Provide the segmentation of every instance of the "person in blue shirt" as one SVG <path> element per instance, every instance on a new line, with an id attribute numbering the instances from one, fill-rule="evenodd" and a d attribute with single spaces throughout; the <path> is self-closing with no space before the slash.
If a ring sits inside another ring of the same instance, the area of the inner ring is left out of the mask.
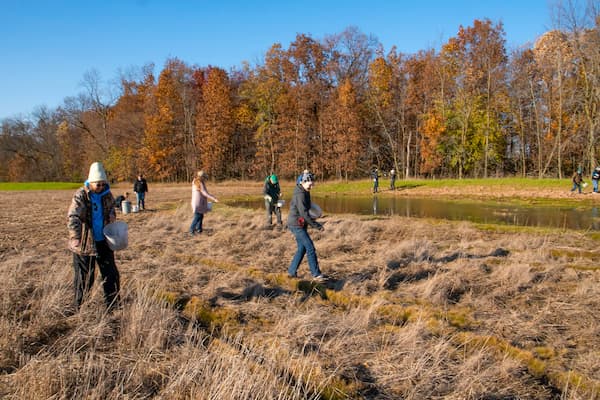
<path id="1" fill-rule="evenodd" d="M 68 219 L 67 226 L 69 233 L 69 249 L 73 254 L 74 284 L 74 306 L 79 309 L 84 299 L 90 291 L 94 282 L 96 264 L 99 266 L 106 305 L 109 310 L 119 307 L 120 275 L 115 263 L 114 253 L 107 243 L 103 230 L 106 225 L 116 221 L 115 202 L 109 186 L 107 176 L 102 163 L 96 162 L 91 165 L 87 181 L 74 193 L 67 215 Z"/>

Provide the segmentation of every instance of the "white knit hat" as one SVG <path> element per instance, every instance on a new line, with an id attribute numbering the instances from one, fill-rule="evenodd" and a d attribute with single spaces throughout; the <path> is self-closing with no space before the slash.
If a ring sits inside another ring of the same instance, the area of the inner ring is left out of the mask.
<path id="1" fill-rule="evenodd" d="M 90 182 L 98 182 L 103 181 L 107 182 L 108 181 L 106 173 L 103 166 L 101 162 L 94 162 L 90 167 L 88 178 L 89 183 Z"/>

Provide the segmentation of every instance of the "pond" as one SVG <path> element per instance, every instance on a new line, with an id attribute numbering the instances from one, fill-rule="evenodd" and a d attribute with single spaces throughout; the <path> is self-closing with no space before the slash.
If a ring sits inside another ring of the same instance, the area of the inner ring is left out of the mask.
<path id="1" fill-rule="evenodd" d="M 496 204 L 479 202 L 460 202 L 436 199 L 377 196 L 366 197 L 330 196 L 326 197 L 312 196 L 312 201 L 320 205 L 325 215 L 341 213 L 349 214 L 385 216 L 399 215 L 410 217 L 432 218 L 452 220 L 462 220 L 481 223 L 541 227 L 547 227 L 584 230 L 600 230 L 600 208 L 586 208 L 538 206 L 540 207 L 508 205 L 500 203 Z M 260 199 L 228 201 L 229 205 L 256 209 L 264 207 L 264 200 Z M 286 203 L 282 209 L 285 218 L 286 210 L 290 205 Z"/>

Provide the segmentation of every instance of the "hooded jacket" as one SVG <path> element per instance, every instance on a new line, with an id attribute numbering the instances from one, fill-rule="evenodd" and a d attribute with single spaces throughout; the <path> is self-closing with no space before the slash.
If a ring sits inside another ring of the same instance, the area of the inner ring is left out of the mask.
<path id="1" fill-rule="evenodd" d="M 94 237 L 92 231 L 92 202 L 90 196 L 90 191 L 89 184 L 87 181 L 84 186 L 76 191 L 72 199 L 67 215 L 67 226 L 69 233 L 69 240 L 76 239 L 80 242 L 79 248 L 76 249 L 69 247 L 70 250 L 84 256 L 88 255 L 93 256 L 97 254 L 96 250 Z M 106 189 L 102 192 L 100 201 L 102 205 L 103 227 L 116 220 L 115 201 L 107 183 Z"/>
<path id="2" fill-rule="evenodd" d="M 295 227 L 305 228 L 309 225 L 317 229 L 321 229 L 322 225 L 313 219 L 308 212 L 311 207 L 311 203 L 310 192 L 306 190 L 300 185 L 296 185 L 292 197 L 290 205 L 290 210 L 288 216 L 288 226 Z"/>

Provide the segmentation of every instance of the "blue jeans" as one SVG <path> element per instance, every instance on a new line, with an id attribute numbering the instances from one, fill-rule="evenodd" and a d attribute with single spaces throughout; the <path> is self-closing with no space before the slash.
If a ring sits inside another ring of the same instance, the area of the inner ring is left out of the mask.
<path id="1" fill-rule="evenodd" d="M 592 179 L 593 187 L 593 192 L 596 193 L 598 192 L 598 180 L 596 180 Z"/>
<path id="2" fill-rule="evenodd" d="M 312 241 L 305 228 L 290 226 L 289 229 L 294 234 L 297 244 L 297 250 L 288 269 L 288 274 L 292 276 L 296 275 L 299 266 L 303 259 L 305 254 L 307 255 L 310 271 L 313 276 L 317 276 L 321 274 L 317 258 L 316 250 Z"/>
<path id="3" fill-rule="evenodd" d="M 192 234 L 196 232 L 202 232 L 203 214 L 201 213 L 196 213 L 198 212 L 194 213 L 194 217 L 190 227 L 189 232 Z"/>
<path id="4" fill-rule="evenodd" d="M 140 210 L 145 209 L 145 192 L 136 192 L 137 199 L 137 203 L 138 207 Z"/>
<path id="5" fill-rule="evenodd" d="M 573 182 L 573 189 L 572 187 L 571 191 L 576 191 L 574 190 L 578 189 L 578 192 L 581 193 L 582 191 L 582 189 L 581 184 L 576 184 L 578 183 Z"/>

